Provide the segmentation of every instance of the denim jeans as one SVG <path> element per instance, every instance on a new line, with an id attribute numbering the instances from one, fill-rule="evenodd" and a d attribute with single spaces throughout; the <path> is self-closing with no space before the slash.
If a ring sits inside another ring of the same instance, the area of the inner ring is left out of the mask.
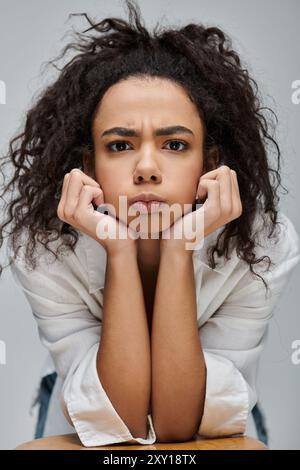
<path id="1" fill-rule="evenodd" d="M 40 387 L 36 403 L 39 403 L 39 409 L 36 427 L 35 432 L 35 438 L 39 438 L 43 437 L 48 408 L 51 395 L 55 382 L 57 375 L 55 372 L 46 376 L 41 380 Z M 252 410 L 252 413 L 256 429 L 258 439 L 262 442 L 268 445 L 268 435 L 266 427 L 265 418 L 262 412 L 259 404 L 257 403 Z"/>
<path id="2" fill-rule="evenodd" d="M 45 425 L 48 409 L 49 403 L 54 385 L 56 380 L 57 375 L 55 371 L 54 373 L 48 375 L 43 377 L 40 383 L 39 392 L 34 404 L 39 403 L 39 409 L 34 438 L 36 439 L 43 437 Z"/>

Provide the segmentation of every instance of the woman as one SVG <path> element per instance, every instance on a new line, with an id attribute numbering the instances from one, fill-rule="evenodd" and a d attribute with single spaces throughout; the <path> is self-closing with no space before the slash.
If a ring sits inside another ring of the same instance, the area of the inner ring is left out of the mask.
<path id="1" fill-rule="evenodd" d="M 11 268 L 16 280 L 24 291 L 38 325 L 41 339 L 52 357 L 43 374 L 37 436 L 76 431 L 84 446 L 105 445 L 120 442 L 135 442 L 146 444 L 189 440 L 196 434 L 213 437 L 244 434 L 249 415 L 257 400 L 255 379 L 258 362 L 264 344 L 269 319 L 293 269 L 299 260 L 299 240 L 292 223 L 278 209 L 277 189 L 280 184 L 280 151 L 269 130 L 255 83 L 241 63 L 228 38 L 219 28 L 190 24 L 178 29 L 155 30 L 151 35 L 142 24 L 137 8 L 128 2 L 130 22 L 108 17 L 96 25 L 87 17 L 91 28 L 78 35 L 78 41 L 65 49 L 73 48 L 79 52 L 63 67 L 54 83 L 48 87 L 27 115 L 24 132 L 13 140 L 7 158 L 14 164 L 15 172 L 7 187 L 17 186 L 20 195 L 11 202 L 8 223 L 13 221 Z M 273 145 L 277 154 L 277 168 L 272 170 L 267 157 L 267 144 Z M 104 226 L 122 231 L 123 237 L 104 236 Z M 141 230 L 134 224 L 137 215 L 131 210 L 139 207 Z M 190 221 L 196 225 L 196 232 L 184 231 Z M 155 218 L 157 227 L 142 225 Z M 121 206 L 120 196 L 126 196 L 125 206 Z M 105 203 L 110 210 L 99 212 Z M 177 210 L 168 214 L 175 203 Z M 84 35 L 92 29 L 94 36 Z"/>

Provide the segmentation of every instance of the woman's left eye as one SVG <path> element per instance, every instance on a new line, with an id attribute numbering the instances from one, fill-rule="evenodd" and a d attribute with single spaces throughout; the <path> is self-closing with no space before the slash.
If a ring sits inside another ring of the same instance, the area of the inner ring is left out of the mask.
<path id="1" fill-rule="evenodd" d="M 184 146 L 184 148 L 180 150 L 179 151 L 183 151 L 188 149 L 187 148 L 190 146 L 185 142 L 184 142 L 177 140 L 174 140 L 170 141 L 166 144 L 169 145 L 167 144 L 172 144 L 172 146 L 175 142 L 175 147 L 177 147 L 177 148 L 173 148 L 170 150 L 173 150 L 178 151 L 178 147 L 178 144 Z"/>

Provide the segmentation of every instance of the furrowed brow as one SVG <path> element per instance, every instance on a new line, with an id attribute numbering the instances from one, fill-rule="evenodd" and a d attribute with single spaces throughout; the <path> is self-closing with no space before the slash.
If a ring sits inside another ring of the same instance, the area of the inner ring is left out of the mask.
<path id="1" fill-rule="evenodd" d="M 156 129 L 154 133 L 155 136 L 169 135 L 174 134 L 178 134 L 185 133 L 194 135 L 191 129 L 184 126 L 178 125 L 170 126 Z M 101 136 L 102 137 L 109 135 L 118 135 L 124 137 L 139 137 L 140 133 L 136 129 L 121 127 L 114 127 L 104 131 Z"/>

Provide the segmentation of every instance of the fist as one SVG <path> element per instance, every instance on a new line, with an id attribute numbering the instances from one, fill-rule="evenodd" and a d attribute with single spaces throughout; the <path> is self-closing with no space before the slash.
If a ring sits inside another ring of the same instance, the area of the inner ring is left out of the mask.
<path id="1" fill-rule="evenodd" d="M 202 202 L 203 206 L 192 212 L 187 213 L 183 217 L 176 220 L 174 224 L 163 233 L 163 239 L 161 243 L 161 248 L 166 249 L 193 250 L 199 242 L 209 234 L 225 224 L 241 216 L 242 212 L 242 206 L 236 172 L 224 164 L 215 170 L 208 172 L 201 176 L 198 184 L 196 198 Z"/>
<path id="2" fill-rule="evenodd" d="M 130 238 L 127 230 L 127 226 L 112 216 L 101 213 L 96 210 L 99 205 L 104 204 L 104 198 L 102 189 L 98 183 L 79 169 L 72 169 L 71 172 L 66 174 L 64 178 L 61 196 L 57 210 L 57 215 L 59 219 L 93 238 L 105 248 L 107 252 L 112 253 L 120 250 L 127 246 L 134 244 L 134 239 Z M 100 232 L 99 225 L 109 227 L 109 233 L 116 233 L 116 238 L 105 237 L 99 238 Z M 117 236 L 122 232 L 122 239 Z"/>
<path id="3" fill-rule="evenodd" d="M 205 224 L 204 231 L 205 236 L 242 215 L 242 205 L 237 177 L 237 173 L 226 165 L 223 165 L 212 171 L 206 173 L 200 178 L 197 190 L 197 197 L 201 200 L 205 201 L 203 205 L 204 217 Z"/>

